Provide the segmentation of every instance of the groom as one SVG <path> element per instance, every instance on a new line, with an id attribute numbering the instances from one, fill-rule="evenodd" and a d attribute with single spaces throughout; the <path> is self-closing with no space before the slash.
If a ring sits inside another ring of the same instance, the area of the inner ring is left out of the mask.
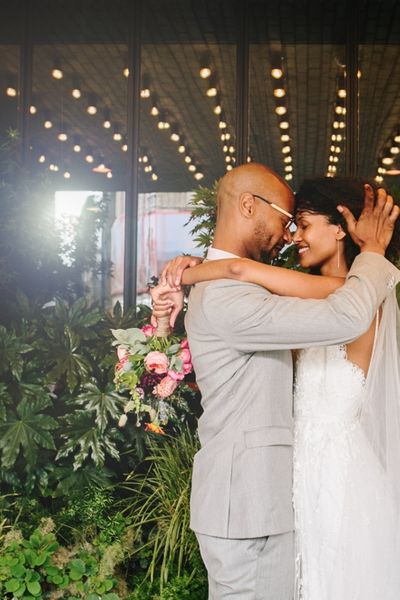
<path id="1" fill-rule="evenodd" d="M 192 287 L 185 323 L 204 412 L 199 420 L 201 448 L 194 458 L 191 501 L 191 528 L 195 531 L 209 578 L 209 600 L 292 600 L 295 565 L 292 500 L 292 367 L 291 348 L 344 343 L 358 337 L 367 330 L 379 306 L 396 283 L 393 267 L 383 256 L 393 230 L 393 217 L 398 215 L 398 209 L 393 209 L 391 222 L 388 218 L 393 202 L 382 190 L 374 209 L 372 190 L 367 188 L 364 214 L 357 223 L 347 209 L 342 208 L 352 236 L 362 250 L 354 262 L 345 285 L 325 300 L 306 300 L 276 296 L 258 286 L 237 281 L 223 280 L 202 283 Z M 232 170 L 222 178 L 218 191 L 218 215 L 214 241 L 207 255 L 208 261 L 240 256 L 259 260 L 262 251 L 273 255 L 292 238 L 289 229 L 294 207 L 293 192 L 278 175 L 263 165 L 251 163 Z M 165 309 L 158 302 L 166 295 L 161 285 L 153 291 L 154 314 L 160 317 Z"/>

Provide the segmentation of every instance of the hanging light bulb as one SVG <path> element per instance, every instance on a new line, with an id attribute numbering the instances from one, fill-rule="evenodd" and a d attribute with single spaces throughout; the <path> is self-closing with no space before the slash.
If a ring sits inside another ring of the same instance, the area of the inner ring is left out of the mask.
<path id="1" fill-rule="evenodd" d="M 128 150 L 128 146 L 127 144 L 123 144 L 121 147 L 121 149 L 123 152 L 127 152 Z"/>
<path id="2" fill-rule="evenodd" d="M 214 108 L 213 110 L 214 114 L 219 115 L 222 113 L 222 108 L 220 104 L 217 104 Z"/>
<path id="3" fill-rule="evenodd" d="M 211 71 L 210 67 L 206 66 L 202 66 L 204 67 L 201 67 L 199 72 L 200 76 L 202 79 L 206 79 L 211 76 Z"/>
<path id="4" fill-rule="evenodd" d="M 196 169 L 195 165 L 191 164 L 188 165 L 188 170 L 191 172 L 195 172 L 196 170 Z"/>
<path id="5" fill-rule="evenodd" d="M 207 89 L 206 94 L 209 97 L 214 97 L 216 96 L 218 92 L 217 93 L 217 88 L 213 86 L 211 86 Z"/>
<path id="6" fill-rule="evenodd" d="M 273 68 L 271 71 L 271 75 L 274 79 L 278 79 L 282 77 L 283 76 L 283 72 L 281 68 Z"/>
<path id="7" fill-rule="evenodd" d="M 44 123 L 44 128 L 49 129 L 53 127 L 53 123 L 49 120 L 46 120 Z"/>
<path id="8" fill-rule="evenodd" d="M 95 115 L 97 112 L 97 107 L 93 104 L 89 104 L 86 109 L 88 114 L 91 115 Z"/>
<path id="9" fill-rule="evenodd" d="M 40 155 L 38 158 L 38 162 L 40 163 L 44 163 L 46 159 L 44 154 Z"/>
<path id="10" fill-rule="evenodd" d="M 186 150 L 184 145 L 180 145 L 178 148 L 178 152 L 180 153 L 184 153 Z"/>
<path id="11" fill-rule="evenodd" d="M 60 132 L 57 136 L 58 140 L 62 141 L 64 141 L 62 142 L 67 141 L 68 137 L 68 135 L 64 132 Z"/>
<path id="12" fill-rule="evenodd" d="M 37 110 L 36 106 L 32 105 L 29 108 L 29 113 L 33 115 L 37 113 Z"/>
<path id="13" fill-rule="evenodd" d="M 286 121 L 282 121 L 279 123 L 279 127 L 282 129 L 288 129 L 289 127 L 289 123 Z"/>
<path id="14" fill-rule="evenodd" d="M 287 134 L 282 134 L 280 138 L 281 141 L 284 142 L 289 142 L 290 140 L 290 136 Z"/>
<path id="15" fill-rule="evenodd" d="M 171 134 L 170 139 L 175 142 L 178 142 L 180 139 L 180 137 L 178 133 L 174 132 L 172 133 Z"/>
<path id="16" fill-rule="evenodd" d="M 285 175 L 285 179 L 289 181 L 293 179 L 293 177 L 291 173 L 289 173 Z"/>
<path id="17" fill-rule="evenodd" d="M 281 88 L 275 88 L 273 92 L 275 97 L 280 98 L 284 97 L 286 94 L 286 93 L 285 89 Z"/>
<path id="18" fill-rule="evenodd" d="M 192 158 L 188 155 L 186 155 L 184 159 L 185 162 L 189 164 L 190 163 L 192 162 Z"/>
<path id="19" fill-rule="evenodd" d="M 10 86 L 6 88 L 6 95 L 10 97 L 16 97 L 17 95 L 17 89 L 14 87 Z"/>
<path id="20" fill-rule="evenodd" d="M 204 174 L 200 172 L 196 172 L 194 175 L 194 177 L 196 180 L 200 180 L 204 178 Z"/>
<path id="21" fill-rule="evenodd" d="M 63 176 L 64 176 L 65 179 L 70 179 L 71 177 L 71 175 L 69 171 L 65 171 Z"/>
<path id="22" fill-rule="evenodd" d="M 123 76 L 127 78 L 129 77 L 129 68 L 125 67 L 123 70 Z"/>
<path id="23" fill-rule="evenodd" d="M 143 88 L 140 92 L 141 99 L 142 98 L 149 98 L 151 93 L 149 88 Z"/>
<path id="24" fill-rule="evenodd" d="M 276 114 L 281 115 L 283 115 L 287 113 L 287 108 L 284 106 L 277 106 L 275 109 Z"/>
<path id="25" fill-rule="evenodd" d="M 151 107 L 150 114 L 153 116 L 158 116 L 159 114 L 159 110 L 156 105 L 154 105 Z"/>
<path id="26" fill-rule="evenodd" d="M 94 157 L 90 153 L 85 156 L 85 158 L 86 162 L 91 163 L 95 162 L 94 161 Z"/>
<path id="27" fill-rule="evenodd" d="M 107 171 L 106 177 L 109 179 L 111 179 L 113 176 L 111 171 L 109 171 L 108 173 Z"/>
<path id="28" fill-rule="evenodd" d="M 63 77 L 63 72 L 61 68 L 59 67 L 54 67 L 51 72 L 52 77 L 58 80 L 61 80 Z"/>
<path id="29" fill-rule="evenodd" d="M 73 151 L 77 153 L 81 152 L 81 148 L 80 144 L 76 143 L 73 147 Z"/>
<path id="30" fill-rule="evenodd" d="M 81 90 L 77 87 L 76 87 L 72 89 L 71 93 L 72 97 L 76 99 L 80 99 L 81 97 Z"/>
<path id="31" fill-rule="evenodd" d="M 158 179 L 158 177 L 156 173 L 152 173 L 151 179 L 154 181 L 157 181 Z"/>

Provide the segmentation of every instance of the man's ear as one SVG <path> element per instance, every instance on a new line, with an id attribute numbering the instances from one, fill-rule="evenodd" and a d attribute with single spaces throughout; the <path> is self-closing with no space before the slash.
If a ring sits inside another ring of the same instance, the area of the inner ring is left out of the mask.
<path id="1" fill-rule="evenodd" d="M 239 209 L 241 214 L 246 218 L 250 218 L 254 215 L 255 207 L 255 201 L 254 197 L 251 193 L 247 192 L 243 192 L 239 198 Z"/>
<path id="2" fill-rule="evenodd" d="M 346 236 L 346 232 L 345 232 L 340 224 L 337 227 L 336 239 L 339 241 L 339 240 L 343 240 Z"/>

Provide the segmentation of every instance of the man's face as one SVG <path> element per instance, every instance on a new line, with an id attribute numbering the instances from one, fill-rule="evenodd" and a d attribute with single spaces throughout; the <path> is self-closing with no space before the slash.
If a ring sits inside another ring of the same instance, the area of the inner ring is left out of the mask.
<path id="1" fill-rule="evenodd" d="M 290 221 L 290 217 L 280 212 L 278 207 L 289 213 L 293 214 L 294 204 L 294 200 L 292 192 L 281 183 L 277 190 L 265 190 L 264 200 L 255 196 L 256 208 L 256 213 L 253 232 L 253 258 L 259 260 L 262 255 L 267 255 L 270 260 L 276 258 L 281 250 L 286 244 L 291 243 L 291 234 L 287 226 Z M 271 203 L 276 206 L 271 206 Z M 267 199 L 270 203 L 266 202 Z"/>

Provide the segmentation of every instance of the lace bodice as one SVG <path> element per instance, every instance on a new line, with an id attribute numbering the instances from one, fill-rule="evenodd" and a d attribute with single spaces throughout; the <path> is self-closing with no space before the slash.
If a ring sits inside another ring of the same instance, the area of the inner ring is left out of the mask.
<path id="1" fill-rule="evenodd" d="M 310 348 L 300 352 L 296 370 L 295 401 L 295 420 L 327 421 L 344 420 L 353 420 L 358 416 L 362 402 L 365 383 L 365 375 L 361 368 L 348 360 L 344 346 L 334 345 L 336 346 Z"/>

